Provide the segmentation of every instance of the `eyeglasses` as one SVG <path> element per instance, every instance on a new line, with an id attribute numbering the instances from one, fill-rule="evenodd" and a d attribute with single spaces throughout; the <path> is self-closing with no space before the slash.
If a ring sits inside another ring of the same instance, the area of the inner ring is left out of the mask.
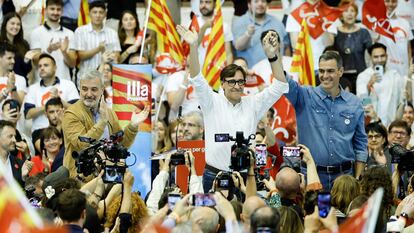
<path id="1" fill-rule="evenodd" d="M 246 80 L 244 79 L 239 80 L 235 80 L 231 79 L 233 80 L 223 80 L 226 82 L 232 87 L 233 87 L 237 84 L 236 83 L 240 86 L 244 86 L 246 84 Z"/>
<path id="2" fill-rule="evenodd" d="M 401 137 L 406 137 L 407 135 L 407 133 L 402 131 L 390 131 L 390 134 L 395 135 L 395 136 L 399 134 Z"/>
<path id="3" fill-rule="evenodd" d="M 368 139 L 379 139 L 383 137 L 381 134 L 377 134 L 373 135 L 368 135 Z"/>

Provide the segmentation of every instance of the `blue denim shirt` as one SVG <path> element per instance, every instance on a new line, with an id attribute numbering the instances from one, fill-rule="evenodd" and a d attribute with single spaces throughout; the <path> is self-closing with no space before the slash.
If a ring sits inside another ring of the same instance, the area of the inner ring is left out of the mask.
<path id="1" fill-rule="evenodd" d="M 289 88 L 289 93 L 285 95 L 294 106 L 296 113 L 298 133 L 298 142 L 307 146 L 310 150 L 316 164 L 323 166 L 337 165 L 346 161 L 353 161 L 366 162 L 368 157 L 367 146 L 368 141 L 364 126 L 364 113 L 361 102 L 356 96 L 341 89 L 339 96 L 333 98 L 320 87 L 301 86 L 296 82 L 288 78 Z"/>

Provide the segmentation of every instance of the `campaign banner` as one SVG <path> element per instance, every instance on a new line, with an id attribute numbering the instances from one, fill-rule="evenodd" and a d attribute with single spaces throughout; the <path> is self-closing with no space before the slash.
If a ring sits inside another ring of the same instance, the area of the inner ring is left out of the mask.
<path id="1" fill-rule="evenodd" d="M 195 165 L 196 175 L 201 177 L 203 174 L 206 162 L 205 161 L 205 140 L 195 140 L 193 141 L 178 141 L 177 146 L 178 150 L 182 150 L 191 151 L 195 158 L 195 162 L 194 160 Z M 184 165 L 177 165 L 176 168 L 176 185 L 180 188 L 182 192 L 186 194 L 188 190 L 189 176 L 189 172 L 188 168 Z"/>
<path id="2" fill-rule="evenodd" d="M 129 122 L 131 118 L 132 112 L 136 111 L 143 110 L 145 106 L 151 106 L 151 93 L 152 71 L 152 65 L 132 65 L 114 64 L 112 74 L 113 86 L 113 105 L 112 107 L 118 118 L 121 126 L 124 128 Z M 128 157 L 126 162 L 135 178 L 133 187 L 133 191 L 138 191 L 141 193 L 141 197 L 145 197 L 151 188 L 151 163 L 149 159 L 151 156 L 151 113 L 147 118 L 139 127 L 139 131 L 134 142 L 129 149 L 131 156 Z"/>

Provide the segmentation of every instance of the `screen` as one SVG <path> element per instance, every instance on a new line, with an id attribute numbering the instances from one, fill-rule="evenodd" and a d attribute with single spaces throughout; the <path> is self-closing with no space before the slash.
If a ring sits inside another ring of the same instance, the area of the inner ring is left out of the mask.
<path id="1" fill-rule="evenodd" d="M 285 157 L 300 157 L 300 147 L 288 147 L 284 146 L 283 148 L 282 146 L 282 156 Z"/>
<path id="2" fill-rule="evenodd" d="M 193 206 L 214 206 L 216 205 L 213 194 L 206 194 L 198 193 L 193 195 Z"/>
<path id="3" fill-rule="evenodd" d="M 318 196 L 318 200 L 319 216 L 323 218 L 327 217 L 327 216 L 329 213 L 330 209 L 330 205 L 331 197 L 330 193 L 319 193 Z"/>
<path id="4" fill-rule="evenodd" d="M 124 170 L 123 168 L 111 166 L 107 166 L 103 169 L 105 169 L 103 180 L 106 183 L 122 183 L 123 179 L 123 174 L 122 170 Z"/>
<path id="5" fill-rule="evenodd" d="M 257 144 L 255 150 L 256 148 L 256 166 L 265 166 L 267 162 L 267 149 L 266 144 Z"/>
<path id="6" fill-rule="evenodd" d="M 168 203 L 170 211 L 171 210 L 173 209 L 177 201 L 179 201 L 181 198 L 182 197 L 178 194 L 169 194 L 168 199 Z"/>

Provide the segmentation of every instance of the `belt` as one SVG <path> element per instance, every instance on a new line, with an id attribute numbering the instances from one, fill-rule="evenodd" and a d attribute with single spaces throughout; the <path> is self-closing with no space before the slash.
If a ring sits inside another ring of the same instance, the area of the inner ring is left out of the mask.
<path id="1" fill-rule="evenodd" d="M 217 174 L 221 171 L 223 171 L 210 165 L 206 164 L 205 167 L 205 169 L 207 169 Z"/>
<path id="2" fill-rule="evenodd" d="M 334 174 L 341 173 L 345 171 L 347 171 L 353 168 L 353 161 L 347 161 L 340 164 L 337 164 L 329 166 L 316 166 L 317 171 L 319 172 L 323 172 L 329 174 Z M 302 163 L 302 167 L 306 167 L 306 165 Z"/>
<path id="3" fill-rule="evenodd" d="M 337 165 L 331 166 L 317 166 L 317 170 L 318 172 L 322 172 L 330 174 L 334 174 L 341 173 L 348 170 L 352 169 L 353 163 L 352 161 L 348 161 Z"/>

